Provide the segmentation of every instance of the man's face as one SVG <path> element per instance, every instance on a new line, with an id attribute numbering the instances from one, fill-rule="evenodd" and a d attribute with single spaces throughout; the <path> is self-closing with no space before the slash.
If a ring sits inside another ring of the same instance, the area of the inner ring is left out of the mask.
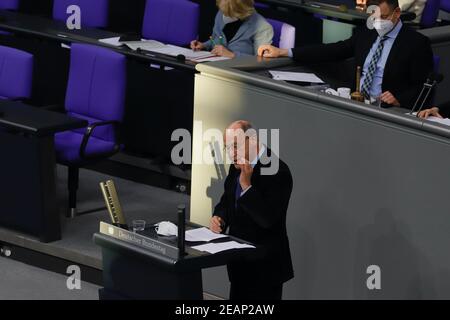
<path id="1" fill-rule="evenodd" d="M 239 165 L 244 163 L 244 162 L 249 160 L 249 139 L 241 128 L 228 128 L 225 134 L 224 145 L 227 153 L 236 168 L 239 169 Z"/>
<path id="2" fill-rule="evenodd" d="M 401 12 L 400 8 L 396 8 L 394 11 L 386 2 L 384 2 L 379 5 L 380 11 L 380 18 L 384 20 L 390 20 L 392 21 L 394 25 L 399 21 Z"/>
<path id="3" fill-rule="evenodd" d="M 232 125 L 226 130 L 224 138 L 224 145 L 227 153 L 229 157 L 233 162 L 233 163 L 238 170 L 241 165 L 246 163 L 251 162 L 256 159 L 259 151 L 258 144 L 258 135 L 255 129 L 250 128 L 245 133 L 240 126 L 236 125 L 234 126 Z"/>

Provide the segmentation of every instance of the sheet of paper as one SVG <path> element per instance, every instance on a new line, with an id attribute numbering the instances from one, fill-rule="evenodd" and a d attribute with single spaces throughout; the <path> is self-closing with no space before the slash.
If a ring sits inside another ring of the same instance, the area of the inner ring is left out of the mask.
<path id="1" fill-rule="evenodd" d="M 450 126 L 450 120 L 449 118 L 445 118 L 443 119 L 438 117 L 432 116 L 431 116 L 424 120 L 427 120 L 438 123 L 443 124 L 449 126 Z M 414 112 L 412 115 L 416 116 L 417 114 L 417 112 Z M 409 113 L 406 114 L 409 115 Z"/>
<path id="2" fill-rule="evenodd" d="M 150 51 L 155 51 L 158 49 L 166 47 L 166 45 L 158 41 L 154 40 L 144 40 L 142 41 L 130 41 L 124 42 L 122 43 L 130 48 L 130 49 L 135 50 L 140 49 Z"/>
<path id="3" fill-rule="evenodd" d="M 214 243 L 210 243 L 192 247 L 193 248 L 200 251 L 207 252 L 213 254 L 224 251 L 233 249 L 254 248 L 256 248 L 254 246 L 246 244 L 242 244 L 235 241 L 228 241 L 230 242 Z"/>
<path id="4" fill-rule="evenodd" d="M 111 38 L 99 39 L 99 43 L 100 42 L 113 46 L 119 47 L 123 45 L 123 43 L 119 41 L 120 39 L 120 37 L 113 37 Z"/>
<path id="5" fill-rule="evenodd" d="M 207 51 L 194 51 L 190 49 L 185 48 L 173 45 L 166 45 L 166 46 L 158 48 L 153 49 L 149 50 L 151 51 L 172 56 L 185 55 L 186 59 L 193 60 L 209 58 L 214 57 L 214 55 Z"/>
<path id="6" fill-rule="evenodd" d="M 228 60 L 231 58 L 218 56 L 214 56 L 212 57 L 200 59 L 195 59 L 195 61 L 200 63 L 203 62 L 212 62 L 217 61 Z"/>
<path id="7" fill-rule="evenodd" d="M 314 74 L 312 73 L 287 72 L 281 71 L 269 71 L 273 78 L 273 79 L 277 80 L 292 81 L 304 82 L 315 83 L 324 83 L 323 81 Z"/>
<path id="8" fill-rule="evenodd" d="M 205 227 L 201 227 L 203 228 L 200 228 L 189 230 L 185 232 L 185 240 L 188 241 L 194 242 L 199 241 L 204 242 L 208 242 L 213 240 L 222 238 L 227 237 L 227 235 L 219 234 L 217 234 Z"/>

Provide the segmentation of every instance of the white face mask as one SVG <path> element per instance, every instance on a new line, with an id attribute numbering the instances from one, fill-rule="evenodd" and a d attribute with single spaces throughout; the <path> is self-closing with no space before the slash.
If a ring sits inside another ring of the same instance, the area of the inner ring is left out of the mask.
<path id="1" fill-rule="evenodd" d="M 234 22 L 238 20 L 238 18 L 236 18 L 225 16 L 223 13 L 223 18 L 224 24 L 226 24 Z"/>
<path id="2" fill-rule="evenodd" d="M 155 225 L 157 226 L 156 229 L 158 235 L 171 236 L 177 235 L 178 233 L 178 229 L 176 225 L 171 222 L 167 221 L 164 221 L 157 224 Z"/>
<path id="3" fill-rule="evenodd" d="M 376 18 L 373 25 L 380 37 L 382 37 L 391 31 L 394 27 L 394 23 L 391 20 Z"/>

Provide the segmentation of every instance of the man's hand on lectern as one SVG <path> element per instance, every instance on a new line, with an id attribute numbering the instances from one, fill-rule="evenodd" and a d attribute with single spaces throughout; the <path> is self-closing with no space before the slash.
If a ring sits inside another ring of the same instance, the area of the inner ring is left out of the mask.
<path id="1" fill-rule="evenodd" d="M 221 233 L 222 231 L 222 227 L 224 224 L 224 223 L 223 219 L 217 216 L 213 216 L 211 219 L 210 224 L 210 230 L 216 233 Z"/>

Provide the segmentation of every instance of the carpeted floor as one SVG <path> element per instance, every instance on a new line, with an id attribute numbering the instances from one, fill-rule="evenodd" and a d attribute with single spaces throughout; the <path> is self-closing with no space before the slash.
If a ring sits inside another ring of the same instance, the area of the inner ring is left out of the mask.
<path id="1" fill-rule="evenodd" d="M 89 283 L 81 282 L 81 290 L 68 290 L 66 283 L 68 278 L 66 276 L 31 266 L 12 260 L 6 258 L 0 257 L 0 301 L 3 300 L 97 300 L 99 287 Z"/>
<path id="2" fill-rule="evenodd" d="M 0 241 L 25 244 L 28 248 L 101 269 L 101 250 L 92 241 L 93 234 L 98 231 L 100 221 L 110 221 L 98 183 L 112 178 L 115 182 L 126 219 L 129 225 L 135 219 L 142 219 L 150 223 L 166 220 L 176 219 L 177 208 L 178 204 L 185 204 L 189 209 L 189 196 L 163 189 L 153 187 L 118 178 L 114 178 L 89 170 L 81 170 L 78 197 L 78 206 L 79 212 L 102 208 L 100 211 L 79 216 L 73 219 L 62 217 L 62 240 L 46 244 L 40 242 L 31 236 L 20 234 L 12 230 L 0 228 Z M 66 286 L 67 277 L 5 258 L 0 258 L 0 300 L 5 299 L 98 299 L 97 286 L 86 283 L 82 283 L 82 290 L 68 290 Z M 58 165 L 57 170 L 58 177 L 57 182 L 58 196 L 62 214 L 66 210 L 67 202 L 67 168 Z"/>

